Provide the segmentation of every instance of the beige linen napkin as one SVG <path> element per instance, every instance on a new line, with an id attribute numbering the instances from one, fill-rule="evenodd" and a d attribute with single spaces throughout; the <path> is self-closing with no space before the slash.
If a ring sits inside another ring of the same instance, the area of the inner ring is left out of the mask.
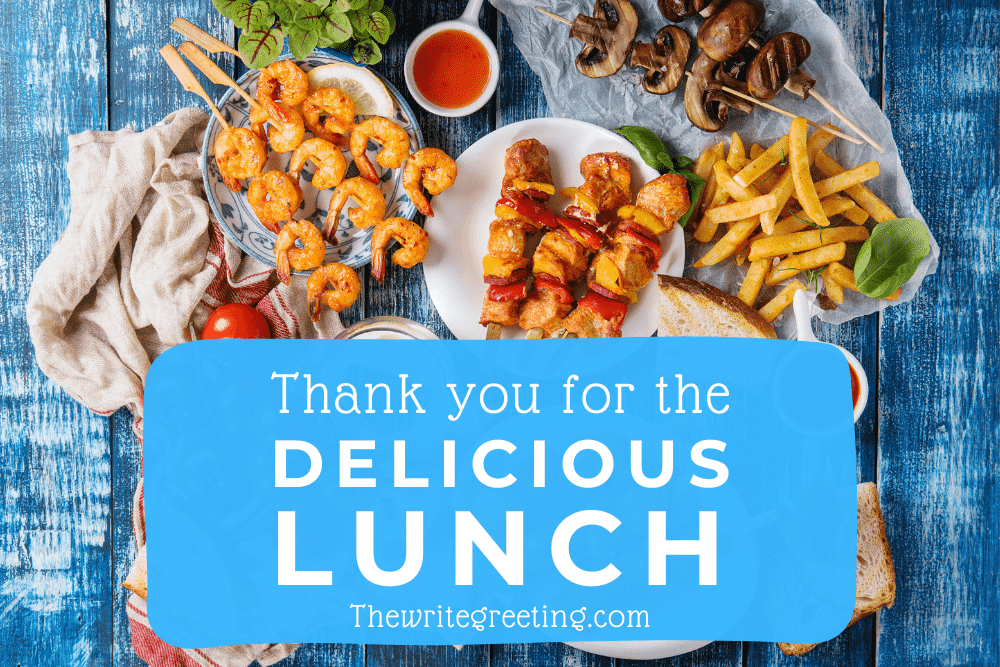
<path id="1" fill-rule="evenodd" d="M 344 329 L 334 312 L 325 309 L 321 322 L 313 325 L 308 315 L 304 278 L 294 276 L 290 287 L 275 282 L 272 268 L 250 258 L 224 236 L 205 198 L 199 159 L 208 115 L 199 109 L 185 108 L 167 116 L 161 123 L 140 133 L 128 128 L 114 132 L 90 131 L 71 136 L 68 168 L 72 209 L 67 227 L 37 271 L 28 298 L 26 315 L 39 366 L 48 376 L 91 410 L 106 415 L 124 406 L 134 414 L 134 431 L 141 439 L 143 384 L 151 364 L 167 347 L 194 340 L 212 310 L 225 302 L 253 304 L 268 318 L 276 338 L 331 338 Z M 292 653 L 297 644 L 268 644 L 183 650 L 165 645 L 149 630 L 143 598 L 132 594 L 128 606 L 136 649 L 151 665 L 217 664 L 226 667 L 244 667 L 254 660 L 266 666 Z M 136 536 L 140 548 L 145 540 L 145 525 Z M 141 483 L 135 500 L 141 504 Z"/>
<path id="2" fill-rule="evenodd" d="M 27 302 L 27 318 L 40 369 L 95 413 L 110 414 L 124 405 L 135 415 L 135 431 L 141 438 L 143 382 L 151 364 L 166 348 L 193 340 L 213 308 L 230 301 L 254 304 L 269 318 L 275 338 L 331 338 L 344 329 L 335 313 L 326 309 L 320 323 L 314 325 L 308 316 L 304 278 L 294 276 L 291 286 L 275 285 L 271 268 L 246 255 L 223 235 L 204 196 L 200 152 L 208 116 L 201 110 L 185 107 L 150 129 L 138 133 L 128 128 L 113 132 L 90 131 L 71 136 L 68 169 L 71 193 L 70 222 L 36 273 Z"/>

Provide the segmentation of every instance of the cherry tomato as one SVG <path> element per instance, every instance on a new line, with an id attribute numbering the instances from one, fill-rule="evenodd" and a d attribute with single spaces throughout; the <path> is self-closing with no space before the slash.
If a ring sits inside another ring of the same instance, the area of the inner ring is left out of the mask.
<path id="1" fill-rule="evenodd" d="M 207 321 L 201 336 L 201 340 L 230 338 L 249 339 L 262 339 L 271 338 L 271 332 L 267 320 L 261 313 L 251 306 L 237 303 L 223 305 L 214 311 Z"/>

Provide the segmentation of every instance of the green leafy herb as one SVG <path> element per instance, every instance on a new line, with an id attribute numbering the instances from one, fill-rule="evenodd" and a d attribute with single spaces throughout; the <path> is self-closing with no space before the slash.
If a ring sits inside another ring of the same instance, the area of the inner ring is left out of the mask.
<path id="1" fill-rule="evenodd" d="M 397 28 L 397 20 L 383 0 L 212 0 L 217 11 L 223 16 L 230 19 L 241 32 L 238 46 L 242 56 L 251 67 L 260 68 L 269 65 L 280 55 L 283 41 L 287 36 L 290 52 L 298 59 L 306 58 L 315 48 L 351 49 L 351 40 L 355 43 L 352 52 L 356 61 L 362 64 L 375 64 L 382 60 L 380 45 L 385 45 Z"/>
<path id="2" fill-rule="evenodd" d="M 241 54 L 250 67 L 259 69 L 266 66 L 272 62 L 280 55 L 284 36 L 281 31 L 275 28 L 268 28 L 260 27 L 247 32 L 243 32 L 239 38 L 238 47 Z"/>
<path id="3" fill-rule="evenodd" d="M 781 152 L 782 156 L 781 160 L 778 164 L 778 166 L 784 166 L 788 165 L 788 157 L 784 152 L 782 148 Z"/>
<path id="4" fill-rule="evenodd" d="M 806 287 L 815 287 L 815 284 L 825 271 L 828 265 L 821 267 L 802 271 L 802 275 L 806 282 Z"/>
<path id="5" fill-rule="evenodd" d="M 820 225 L 811 221 L 805 219 L 796 214 L 792 216 L 802 223 L 809 226 L 816 228 L 820 228 Z"/>
<path id="6" fill-rule="evenodd" d="M 623 126 L 613 130 L 623 136 L 636 147 L 644 162 L 661 173 L 670 173 L 683 176 L 687 179 L 691 205 L 688 211 L 676 222 L 683 228 L 690 219 L 699 203 L 706 181 L 688 168 L 694 164 L 693 160 L 684 156 L 672 158 L 663 142 L 655 133 L 648 129 L 640 126 Z"/>
<path id="7" fill-rule="evenodd" d="M 288 42 L 289 48 L 293 56 L 298 59 L 303 59 L 309 56 L 317 46 L 320 34 L 318 30 L 304 30 L 296 26 L 291 29 L 288 34 Z"/>
<path id="8" fill-rule="evenodd" d="M 382 56 L 381 51 L 376 43 L 371 39 L 367 39 L 358 43 L 355 47 L 352 55 L 356 62 L 368 65 L 372 65 L 376 64 L 382 60 Z"/>
<path id="9" fill-rule="evenodd" d="M 855 282 L 859 291 L 872 298 L 887 298 L 913 276 L 920 263 L 930 252 L 930 237 L 925 224 L 911 217 L 881 222 L 875 226 L 868 240 L 862 245 L 855 262 Z"/>

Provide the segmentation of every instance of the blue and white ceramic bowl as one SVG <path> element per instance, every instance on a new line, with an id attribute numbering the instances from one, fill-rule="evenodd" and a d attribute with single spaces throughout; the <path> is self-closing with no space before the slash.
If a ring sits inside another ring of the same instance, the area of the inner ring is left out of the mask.
<path id="1" fill-rule="evenodd" d="M 249 204 L 246 189 L 250 179 L 245 180 L 241 192 L 235 194 L 223 183 L 214 152 L 215 141 L 222 128 L 213 115 L 207 128 L 202 154 L 202 164 L 206 194 L 211 207 L 225 234 L 245 252 L 266 264 L 275 266 L 274 245 L 277 235 L 264 227 Z M 374 228 L 362 230 L 353 226 L 347 218 L 347 209 L 354 204 L 349 203 L 342 212 L 337 234 L 339 245 L 327 245 L 325 263 L 338 262 L 358 268 L 371 261 L 370 239 Z M 385 169 L 373 161 L 378 147 L 370 142 L 368 153 L 380 177 L 380 186 L 386 198 L 387 209 L 386 217 L 414 218 L 418 211 L 402 187 L 402 169 Z M 315 165 L 309 160 L 302 172 L 303 203 L 294 217 L 309 220 L 322 231 L 333 190 L 318 190 L 311 185 Z M 425 146 L 413 112 L 401 95 L 390 83 L 380 76 L 394 101 L 394 120 L 406 129 L 410 137 L 411 153 Z M 249 104 L 230 88 L 217 103 L 224 118 L 234 127 L 249 127 Z M 349 61 L 335 53 L 323 54 L 316 53 L 297 64 L 305 71 L 330 63 Z M 270 151 L 264 171 L 279 169 L 286 172 L 292 153 L 280 154 Z M 237 82 L 255 97 L 259 70 L 251 70 Z M 344 154 L 348 164 L 347 179 L 359 175 L 350 152 L 345 146 Z M 307 130 L 306 138 L 313 136 Z"/>

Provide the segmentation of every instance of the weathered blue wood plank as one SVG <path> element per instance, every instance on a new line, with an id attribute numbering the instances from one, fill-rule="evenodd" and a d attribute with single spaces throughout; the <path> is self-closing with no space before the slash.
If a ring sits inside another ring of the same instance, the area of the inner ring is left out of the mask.
<path id="1" fill-rule="evenodd" d="M 837 23 L 855 57 L 855 66 L 861 79 L 874 99 L 881 100 L 882 65 L 883 5 L 873 0 L 854 0 L 847 2 L 820 0 L 819 4 Z M 764 665 L 776 667 L 839 665 L 861 666 L 874 664 L 874 621 L 869 619 L 859 622 L 833 641 L 822 644 L 804 656 L 787 657 L 772 643 L 749 643 L 748 665 L 755 667 Z M 839 326 L 827 325 L 815 321 L 817 337 L 841 345 L 856 355 L 866 369 L 870 380 L 877 378 L 878 360 L 878 316 L 873 314 Z M 879 402 L 878 383 L 873 381 L 868 407 L 856 427 L 858 481 L 874 481 L 876 476 L 878 408 Z"/>
<path id="2" fill-rule="evenodd" d="M 3 129 L 5 162 L 0 178 L 6 204 L 0 211 L 0 411 L 0 665 L 111 664 L 111 610 L 106 604 L 112 587 L 109 503 L 111 489 L 107 420 L 91 413 L 42 375 L 36 364 L 23 311 L 33 273 L 68 222 L 70 195 L 65 167 L 68 134 L 106 125 L 105 19 L 102 6 L 62 6 L 58 8 L 5 4 L 0 11 L 0 125 Z M 27 21 L 37 13 L 49 16 L 45 21 Z"/>
<path id="3" fill-rule="evenodd" d="M 183 37 L 169 28 L 175 16 L 183 16 L 227 42 L 233 43 L 233 25 L 219 16 L 209 0 L 191 0 L 173 3 L 136 3 L 120 0 L 109 5 L 108 97 L 110 109 L 109 129 L 117 129 L 129 125 L 140 131 L 158 122 L 169 113 L 184 106 L 206 106 L 199 98 L 183 90 L 158 53 L 160 46 L 168 43 L 179 44 Z M 132 499 L 141 471 L 141 448 L 132 431 L 132 417 L 126 410 L 119 410 L 111 420 L 112 432 L 105 445 L 112 452 L 113 476 L 112 514 L 114 542 L 113 586 L 107 599 L 108 608 L 113 610 L 113 622 L 108 629 L 114 636 L 114 662 L 116 666 L 140 667 L 144 664 L 134 652 L 125 607 L 129 593 L 120 586 L 130 568 L 135 555 L 135 545 L 132 532 Z M 210 95 L 217 98 L 223 89 L 207 81 L 192 67 Z M 232 70 L 231 57 L 216 58 L 222 67 Z"/>
<path id="4" fill-rule="evenodd" d="M 388 645 L 366 645 L 365 667 L 487 667 L 490 663 L 490 645 L 467 645 L 459 649 L 449 646 L 410 646 Z"/>
<path id="5" fill-rule="evenodd" d="M 439 148 L 455 157 L 474 142 L 494 129 L 495 102 L 491 100 L 482 109 L 465 118 L 443 118 L 427 112 L 418 106 L 406 90 L 403 67 L 406 49 L 419 32 L 437 22 L 454 19 L 462 13 L 465 3 L 453 0 L 431 3 L 404 3 L 397 0 L 390 4 L 398 20 L 398 28 L 383 51 L 385 60 L 374 68 L 389 80 L 405 97 L 415 112 L 427 145 Z M 371 277 L 369 269 L 365 269 L 364 276 L 366 288 L 366 316 L 395 315 L 406 317 L 425 324 L 440 336 L 450 338 L 451 334 L 437 313 L 426 289 L 422 264 L 410 269 L 401 269 L 389 262 L 384 287 Z M 481 13 L 481 26 L 488 35 L 495 32 L 495 12 L 487 3 Z M 416 220 L 422 224 L 422 216 Z"/>
<path id="6" fill-rule="evenodd" d="M 1000 408 L 995 383 L 1000 374 L 1000 305 L 998 301 L 998 197 L 1000 193 L 1000 4 L 967 0 L 932 5 L 891 0 L 887 4 L 885 88 L 887 108 L 918 205 L 942 248 L 939 270 L 912 303 L 885 312 L 881 328 L 879 486 L 899 583 L 895 607 L 879 615 L 878 664 L 1000 665 L 998 601 L 1000 546 L 996 536 L 1000 507 L 997 491 Z"/>

